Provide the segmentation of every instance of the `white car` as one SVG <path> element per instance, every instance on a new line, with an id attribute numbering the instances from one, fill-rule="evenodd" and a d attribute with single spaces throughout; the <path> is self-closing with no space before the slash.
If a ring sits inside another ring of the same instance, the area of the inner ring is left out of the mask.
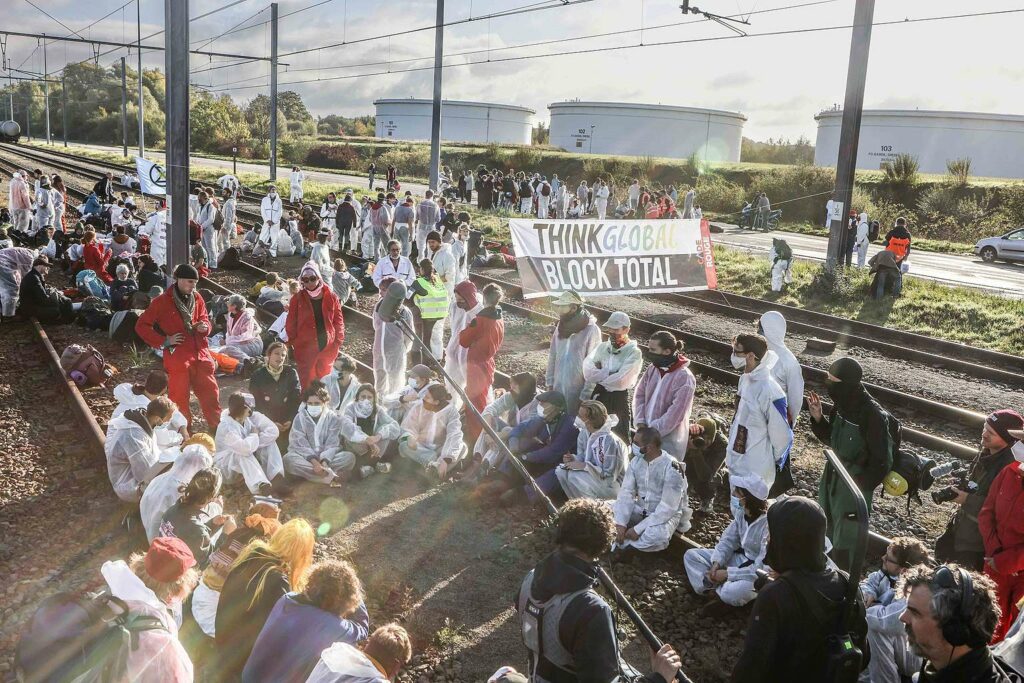
<path id="1" fill-rule="evenodd" d="M 1000 236 L 983 239 L 977 242 L 974 251 L 985 262 L 992 263 L 998 260 L 1015 261 L 1024 261 L 1024 228 L 1019 228 Z"/>

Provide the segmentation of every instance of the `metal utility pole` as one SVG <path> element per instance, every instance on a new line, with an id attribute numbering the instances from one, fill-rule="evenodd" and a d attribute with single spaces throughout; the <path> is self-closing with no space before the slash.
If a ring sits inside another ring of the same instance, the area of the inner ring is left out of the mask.
<path id="1" fill-rule="evenodd" d="M 277 122 L 278 100 L 278 3 L 271 3 L 271 52 L 270 97 L 270 121 L 269 178 L 272 183 L 277 180 L 277 150 L 278 128 Z"/>
<path id="2" fill-rule="evenodd" d="M 436 0 L 435 47 L 435 58 L 433 76 L 433 96 L 431 130 L 430 170 L 429 187 L 437 191 L 440 184 L 440 158 L 441 136 L 443 51 L 444 25 L 444 0 Z"/>
<path id="3" fill-rule="evenodd" d="M 44 68 L 43 72 L 44 84 L 45 112 L 46 120 L 46 141 L 48 145 L 52 144 L 51 135 L 49 97 L 49 91 L 48 87 L 49 83 L 47 64 L 47 56 L 45 33 L 42 40 L 43 54 L 43 64 Z"/>
<path id="4" fill-rule="evenodd" d="M 10 120 L 14 121 L 14 95 L 13 78 L 13 74 L 10 70 L 8 64 L 9 76 L 9 98 L 10 116 Z"/>
<path id="5" fill-rule="evenodd" d="M 122 136 L 123 156 L 127 157 L 127 90 L 126 67 L 126 58 L 121 56 L 122 84 Z"/>
<path id="6" fill-rule="evenodd" d="M 137 53 L 138 87 L 138 140 L 139 156 L 144 158 L 145 152 L 144 111 L 144 99 L 143 95 L 144 91 L 143 81 L 142 62 L 141 23 L 141 0 L 136 0 L 137 10 L 137 39 L 138 49 Z"/>
<path id="7" fill-rule="evenodd" d="M 67 92 L 65 75 L 62 70 L 62 77 L 61 81 L 62 85 L 62 123 L 63 145 L 66 149 L 68 145 L 68 135 L 67 98 L 66 96 Z"/>
<path id="8" fill-rule="evenodd" d="M 165 173 L 167 197 L 170 201 L 169 222 L 166 229 L 167 271 L 171 274 L 176 266 L 188 262 L 189 238 L 188 225 L 189 175 L 189 3 L 182 0 L 164 0 L 166 40 L 165 60 L 166 88 L 166 132 Z"/>
<path id="9" fill-rule="evenodd" d="M 855 176 L 859 137 L 862 115 L 875 0 L 856 0 L 854 23 L 852 33 L 850 53 L 836 174 L 835 199 L 836 204 L 830 219 L 830 230 L 825 269 L 830 270 L 841 264 L 849 265 L 851 256 L 846 250 L 848 227 L 847 215 L 851 205 Z"/>

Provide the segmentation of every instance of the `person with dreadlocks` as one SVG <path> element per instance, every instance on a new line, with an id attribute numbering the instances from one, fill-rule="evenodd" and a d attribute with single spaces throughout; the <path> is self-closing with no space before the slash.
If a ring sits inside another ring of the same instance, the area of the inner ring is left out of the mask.
<path id="1" fill-rule="evenodd" d="M 827 392 L 834 404 L 830 415 L 824 415 L 820 398 L 813 390 L 807 398 L 812 430 L 816 437 L 832 449 L 849 472 L 861 490 L 870 515 L 873 491 L 892 468 L 894 444 L 887 424 L 891 418 L 867 391 L 862 384 L 863 370 L 856 360 L 847 357 L 836 360 L 829 368 L 826 382 Z M 819 485 L 818 500 L 827 517 L 827 534 L 833 545 L 832 558 L 840 568 L 848 571 L 853 561 L 852 554 L 857 538 L 856 501 L 840 480 L 839 474 L 827 462 Z"/>
<path id="2" fill-rule="evenodd" d="M 211 327 L 204 300 L 195 290 L 199 275 L 195 267 L 181 263 L 174 270 L 175 283 L 162 294 L 155 298 L 136 323 L 136 332 L 145 342 L 163 356 L 163 364 L 168 377 L 168 395 L 189 421 L 189 432 L 193 432 L 190 405 L 190 390 L 195 393 L 209 428 L 215 430 L 220 420 L 219 389 L 214 375 L 217 365 L 207 346 Z"/>

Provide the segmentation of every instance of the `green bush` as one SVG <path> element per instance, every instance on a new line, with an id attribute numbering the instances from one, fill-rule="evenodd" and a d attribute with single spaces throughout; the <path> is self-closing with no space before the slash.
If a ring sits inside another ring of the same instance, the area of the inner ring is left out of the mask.
<path id="1" fill-rule="evenodd" d="M 747 200 L 759 192 L 765 192 L 772 203 L 772 207 L 782 209 L 784 218 L 788 221 L 811 221 L 817 223 L 822 221 L 824 213 L 824 206 L 835 185 L 834 169 L 809 166 L 795 166 L 764 171 L 754 176 L 745 193 Z"/>
<path id="2" fill-rule="evenodd" d="M 738 211 L 742 208 L 745 199 L 744 190 L 741 186 L 726 180 L 714 174 L 709 174 L 700 177 L 696 186 L 696 203 L 701 206 L 704 213 L 713 212 L 717 214 L 731 214 Z M 680 193 L 684 195 L 685 189 L 680 187 Z"/>
<path id="3" fill-rule="evenodd" d="M 507 159 L 507 163 L 513 168 L 519 171 L 531 171 L 536 170 L 543 160 L 543 155 L 540 151 L 524 146 L 516 148 Z"/>
<path id="4" fill-rule="evenodd" d="M 938 185 L 924 192 L 918 202 L 919 235 L 930 238 L 964 242 L 973 242 L 985 232 L 981 225 L 993 214 L 994 193 L 990 190 L 975 192 L 950 185 Z"/>
<path id="5" fill-rule="evenodd" d="M 279 153 L 281 162 L 296 165 L 300 165 L 308 163 L 307 158 L 309 152 L 314 145 L 313 141 L 309 138 L 294 138 L 288 137 L 279 141 Z"/>
<path id="6" fill-rule="evenodd" d="M 314 146 L 308 151 L 305 163 L 315 166 L 345 170 L 360 170 L 363 164 L 358 151 L 352 146 L 348 144 L 341 144 L 323 143 Z"/>
<path id="7" fill-rule="evenodd" d="M 970 177 L 972 162 L 969 157 L 947 160 L 947 170 L 951 184 L 957 187 L 967 187 Z"/>
<path id="8" fill-rule="evenodd" d="M 894 198 L 905 203 L 910 203 L 911 196 L 919 180 L 919 164 L 917 158 L 908 154 L 900 154 L 894 159 L 883 162 L 881 168 L 883 175 L 882 186 L 891 193 Z"/>
<path id="9" fill-rule="evenodd" d="M 429 147 L 407 145 L 387 150 L 378 157 L 377 162 L 378 167 L 386 167 L 391 163 L 397 168 L 400 176 L 407 176 L 424 177 L 429 175 L 430 158 Z"/>

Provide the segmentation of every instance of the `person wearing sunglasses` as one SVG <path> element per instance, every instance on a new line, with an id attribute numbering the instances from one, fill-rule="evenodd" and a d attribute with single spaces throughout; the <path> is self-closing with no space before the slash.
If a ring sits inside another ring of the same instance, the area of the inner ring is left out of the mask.
<path id="1" fill-rule="evenodd" d="M 345 329 L 341 305 L 337 296 L 329 286 L 325 286 L 319 266 L 315 261 L 308 261 L 300 273 L 300 290 L 289 302 L 286 329 L 289 344 L 292 348 L 303 391 L 314 381 L 331 372 L 345 336 Z"/>

